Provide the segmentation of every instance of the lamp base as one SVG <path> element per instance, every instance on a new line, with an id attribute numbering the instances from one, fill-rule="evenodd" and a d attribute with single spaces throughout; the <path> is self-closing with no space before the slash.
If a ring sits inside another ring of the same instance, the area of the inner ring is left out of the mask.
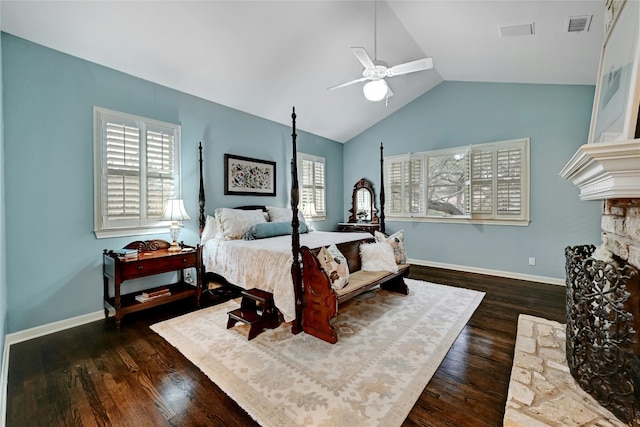
<path id="1" fill-rule="evenodd" d="M 177 221 L 173 221 L 169 229 L 172 240 L 171 246 L 167 250 L 171 252 L 175 251 L 179 251 L 182 249 L 179 245 L 177 241 L 180 233 L 180 227 Z"/>

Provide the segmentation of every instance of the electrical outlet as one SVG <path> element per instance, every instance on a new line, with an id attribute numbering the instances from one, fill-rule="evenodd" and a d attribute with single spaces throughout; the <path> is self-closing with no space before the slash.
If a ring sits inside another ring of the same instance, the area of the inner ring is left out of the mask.
<path id="1" fill-rule="evenodd" d="M 534 257 L 530 257 L 529 260 L 529 265 L 531 266 L 535 266 L 536 264 L 536 258 Z"/>
<path id="2" fill-rule="evenodd" d="M 184 281 L 187 283 L 192 284 L 193 282 L 193 278 L 191 273 L 191 269 L 185 269 L 184 272 Z"/>

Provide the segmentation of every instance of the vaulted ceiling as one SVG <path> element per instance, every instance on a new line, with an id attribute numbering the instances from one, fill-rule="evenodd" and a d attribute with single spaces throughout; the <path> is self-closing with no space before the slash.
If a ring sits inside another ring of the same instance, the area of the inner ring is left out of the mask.
<path id="1" fill-rule="evenodd" d="M 345 142 L 444 81 L 504 82 L 595 85 L 603 36 L 604 0 L 513 0 L 379 1 L 374 9 L 374 1 L 185 1 L 19 1 L 3 0 L 0 4 L 0 27 L 4 31 L 37 43 L 111 68 L 288 126 L 291 107 L 296 106 L 299 128 L 340 142 Z M 362 83 L 331 91 L 327 88 L 362 76 L 362 67 L 349 48 L 354 46 L 365 47 L 370 56 L 394 65 L 427 56 L 433 58 L 433 69 L 387 79 L 394 93 L 387 103 L 366 101 L 362 93 Z M 589 31 L 567 32 L 569 18 L 591 16 Z M 533 27 L 533 35 L 501 36 L 503 26 Z"/>

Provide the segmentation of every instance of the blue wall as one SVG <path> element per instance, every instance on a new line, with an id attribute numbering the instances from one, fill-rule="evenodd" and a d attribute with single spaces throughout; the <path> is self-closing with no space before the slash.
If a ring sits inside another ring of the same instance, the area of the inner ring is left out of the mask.
<path id="1" fill-rule="evenodd" d="M 119 248 L 135 238 L 96 239 L 93 230 L 93 105 L 182 125 L 182 152 L 183 196 L 186 208 L 192 219 L 186 222 L 180 238 L 187 243 L 198 243 L 198 141 L 204 145 L 205 185 L 208 214 L 218 207 L 248 204 L 289 205 L 289 194 L 291 147 L 291 128 L 244 113 L 58 52 L 2 32 L 6 177 L 8 183 L 4 197 L 6 209 L 6 246 L 11 249 L 7 255 L 7 324 L 9 333 L 102 310 L 102 250 L 109 248 Z M 277 161 L 277 196 L 272 197 L 223 196 L 223 156 L 224 152 Z M 318 229 L 331 228 L 342 218 L 342 144 L 303 132 L 298 132 L 299 151 L 323 156 L 327 159 L 329 219 L 325 222 L 315 224 Z M 143 238 L 169 238 L 168 233 Z M 281 111 L 286 120 L 292 111 Z"/>
<path id="2" fill-rule="evenodd" d="M 600 202 L 580 202 L 577 187 L 559 176 L 559 172 L 580 146 L 587 141 L 594 90 L 592 86 L 539 85 L 490 83 L 444 82 L 410 104 L 348 142 L 344 149 L 345 166 L 344 198 L 345 206 L 350 206 L 352 187 L 373 162 L 379 162 L 379 144 L 384 142 L 386 156 L 526 137 L 530 137 L 531 181 L 530 223 L 528 227 L 466 224 L 394 222 L 387 218 L 387 233 L 404 229 L 407 235 L 406 245 L 409 259 L 505 272 L 564 280 L 564 247 L 577 244 L 600 244 Z M 376 189 L 380 188 L 379 171 L 364 174 L 374 182 Z M 528 266 L 529 257 L 536 257 L 536 266 Z"/>

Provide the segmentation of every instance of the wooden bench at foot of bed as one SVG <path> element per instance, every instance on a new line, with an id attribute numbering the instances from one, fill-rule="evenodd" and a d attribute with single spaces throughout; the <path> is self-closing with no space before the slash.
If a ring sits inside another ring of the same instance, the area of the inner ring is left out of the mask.
<path id="1" fill-rule="evenodd" d="M 349 267 L 349 282 L 345 288 L 336 291 L 331 286 L 329 278 L 316 257 L 321 248 L 313 249 L 303 246 L 301 250 L 303 267 L 302 272 L 304 290 L 303 323 L 303 331 L 327 342 L 334 343 L 339 339 L 331 321 L 337 314 L 339 304 L 367 291 L 378 285 L 383 289 L 407 295 L 409 291 L 403 279 L 409 275 L 409 264 L 398 265 L 398 273 L 384 272 L 370 272 L 361 270 L 360 252 L 359 248 L 361 243 L 371 243 L 374 239 L 366 239 L 342 243 L 336 245 L 347 260 Z"/>

